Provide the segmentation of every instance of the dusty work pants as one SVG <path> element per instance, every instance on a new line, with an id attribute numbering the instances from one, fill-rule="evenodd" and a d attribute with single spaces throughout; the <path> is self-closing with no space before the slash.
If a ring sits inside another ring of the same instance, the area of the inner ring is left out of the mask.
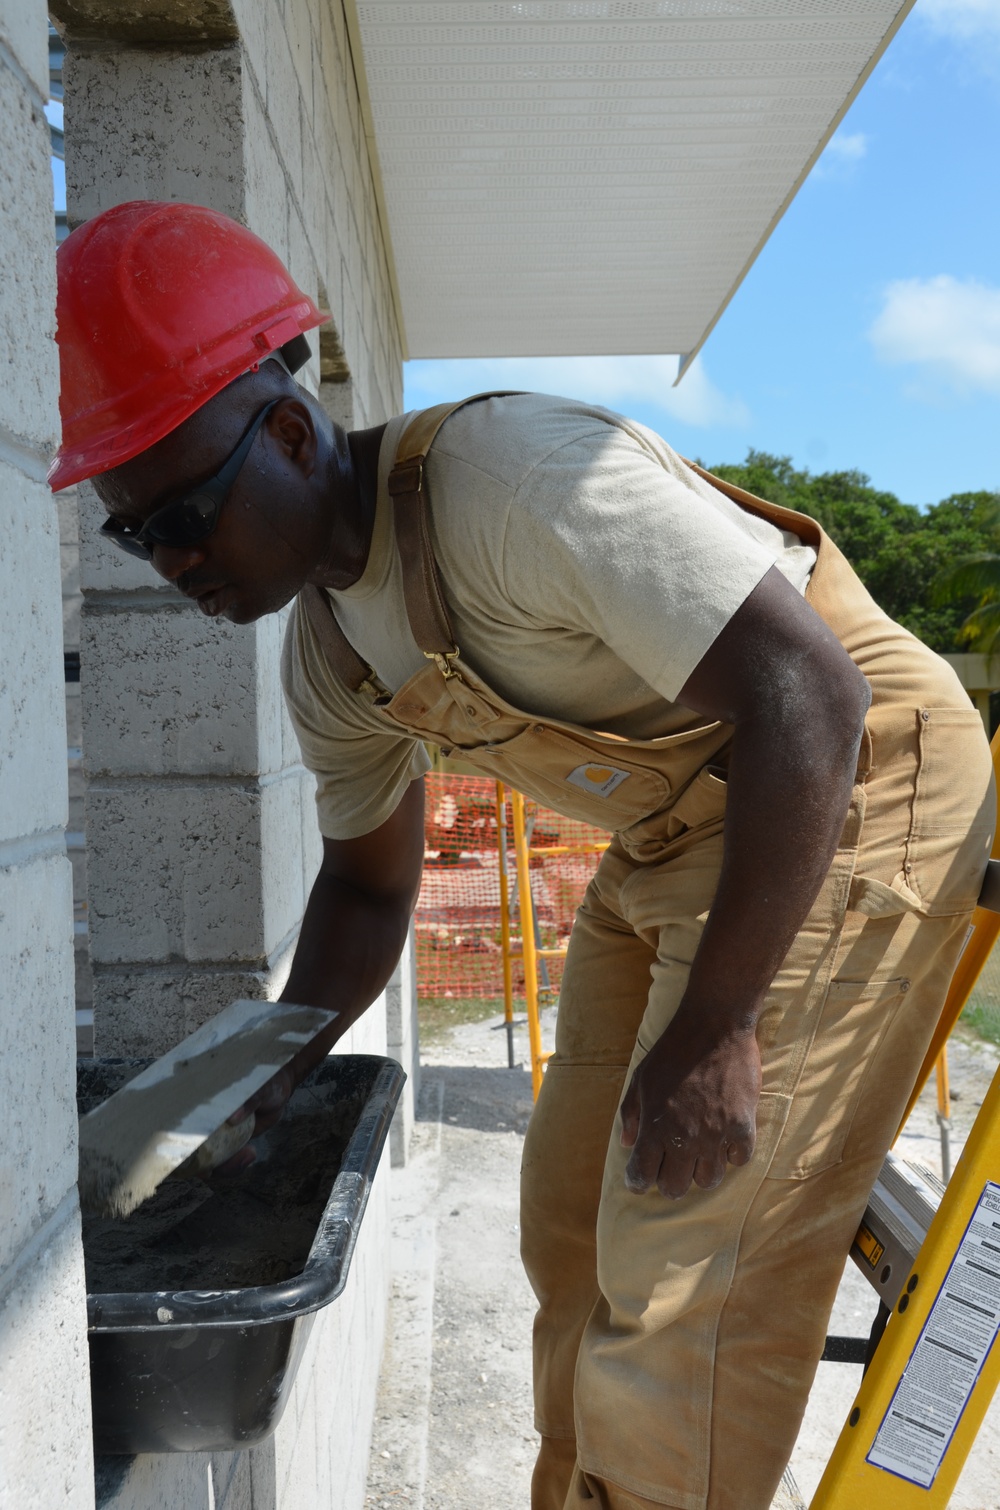
<path id="1" fill-rule="evenodd" d="M 860 771 L 836 858 L 814 906 L 773 985 L 759 1028 L 763 1076 L 755 1156 L 710 1192 L 694 1188 L 680 1201 L 626 1191 L 618 1109 L 629 1076 L 677 1010 L 717 883 L 722 839 L 716 836 L 658 864 L 639 865 L 614 844 L 604 858 L 577 917 L 561 992 L 556 1044 L 525 1145 L 522 1188 L 523 1258 L 539 1304 L 535 1329 L 536 1426 L 543 1439 L 532 1488 L 532 1510 L 593 1504 L 616 1510 L 669 1506 L 679 1510 L 767 1510 L 794 1444 L 848 1248 L 924 1056 L 976 899 L 995 823 L 989 754 L 977 713 L 944 682 L 946 707 L 883 706 L 872 710 L 870 771 Z"/>

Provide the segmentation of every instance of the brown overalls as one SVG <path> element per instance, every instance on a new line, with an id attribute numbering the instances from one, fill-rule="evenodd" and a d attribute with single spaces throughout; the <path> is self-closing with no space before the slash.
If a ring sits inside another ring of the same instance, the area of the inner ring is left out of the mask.
<path id="1" fill-rule="evenodd" d="M 307 588 L 301 600 L 333 668 L 398 731 L 403 727 L 559 811 L 615 833 L 576 918 L 560 996 L 556 1043 L 525 1143 L 522 1184 L 522 1256 L 539 1304 L 535 1327 L 535 1423 L 543 1439 L 532 1485 L 532 1510 L 558 1510 L 587 1503 L 619 1510 L 665 1505 L 680 1510 L 767 1510 L 794 1444 L 848 1247 L 922 1060 L 977 898 L 994 827 L 993 771 L 981 721 L 948 665 L 881 612 L 833 543 L 813 520 L 755 498 L 707 473 L 699 473 L 741 506 L 798 535 L 819 552 L 806 596 L 868 679 L 873 694 L 849 813 L 830 872 L 769 993 L 758 1031 L 764 1073 L 754 1157 L 710 1192 L 694 1188 L 679 1202 L 626 1191 L 618 1109 L 630 1073 L 664 1030 L 679 1005 L 720 871 L 730 727 L 715 722 L 654 740 L 629 740 L 526 714 L 500 699 L 463 660 L 454 640 L 429 540 L 422 460 L 454 405 L 423 411 L 407 425 L 389 479 L 408 619 L 429 664 L 390 697 L 339 631 L 326 593 Z"/>

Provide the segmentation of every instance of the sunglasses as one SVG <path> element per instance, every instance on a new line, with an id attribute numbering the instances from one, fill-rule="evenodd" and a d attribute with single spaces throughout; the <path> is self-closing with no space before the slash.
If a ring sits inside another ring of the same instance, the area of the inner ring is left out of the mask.
<path id="1" fill-rule="evenodd" d="M 238 445 L 217 474 L 154 512 L 137 531 L 110 516 L 101 527 L 100 533 L 130 555 L 149 561 L 155 547 L 181 548 L 197 543 L 206 538 L 216 529 L 222 507 L 248 455 L 257 433 L 272 410 L 280 400 L 273 400 L 259 413 Z"/>

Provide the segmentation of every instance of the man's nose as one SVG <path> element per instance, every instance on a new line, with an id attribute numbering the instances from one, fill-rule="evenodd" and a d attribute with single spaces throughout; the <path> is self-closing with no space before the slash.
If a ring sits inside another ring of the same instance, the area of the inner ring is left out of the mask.
<path id="1" fill-rule="evenodd" d="M 204 562 L 206 555 L 204 548 L 199 545 L 191 545 L 180 547 L 157 545 L 153 549 L 151 560 L 155 570 L 168 581 L 175 581 Z"/>

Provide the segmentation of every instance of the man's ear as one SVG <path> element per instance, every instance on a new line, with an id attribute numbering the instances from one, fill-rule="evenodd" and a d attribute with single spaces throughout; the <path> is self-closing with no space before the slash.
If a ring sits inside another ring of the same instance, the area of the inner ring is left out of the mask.
<path id="1" fill-rule="evenodd" d="M 303 477 L 312 477 L 316 466 L 318 450 L 318 438 L 313 416 L 308 405 L 300 399 L 290 396 L 279 401 L 265 422 L 269 434 L 281 447 L 289 461 L 299 470 Z"/>

